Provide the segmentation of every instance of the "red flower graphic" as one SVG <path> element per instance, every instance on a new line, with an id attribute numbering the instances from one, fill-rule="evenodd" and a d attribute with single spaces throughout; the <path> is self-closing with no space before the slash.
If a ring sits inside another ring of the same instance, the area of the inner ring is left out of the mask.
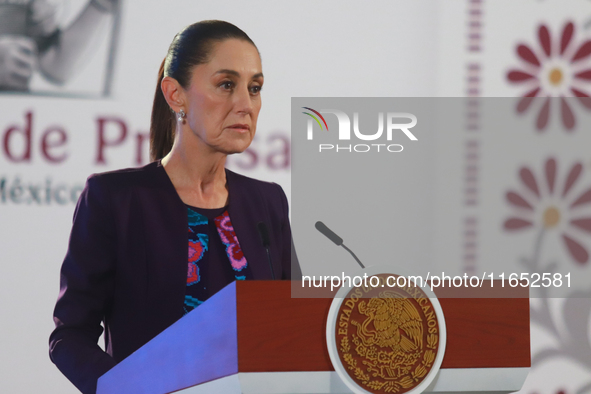
<path id="1" fill-rule="evenodd" d="M 188 259 L 189 262 L 195 262 L 201 259 L 205 249 L 204 248 L 201 240 L 195 241 L 189 240 Z"/>
<path id="2" fill-rule="evenodd" d="M 524 113 L 530 106 L 534 97 L 546 97 L 537 117 L 536 126 L 539 131 L 544 130 L 548 123 L 550 112 L 550 97 L 560 97 L 561 115 L 563 124 L 567 130 L 572 130 L 575 125 L 575 116 L 570 104 L 565 98 L 574 95 L 587 109 L 591 111 L 591 99 L 589 93 L 585 92 L 584 88 L 591 80 L 591 40 L 587 40 L 576 47 L 573 43 L 573 37 L 576 29 L 572 22 L 567 22 L 563 29 L 561 36 L 553 40 L 547 26 L 542 24 L 538 31 L 538 36 L 540 48 L 533 48 L 524 44 L 517 45 L 517 55 L 523 61 L 521 69 L 513 69 L 508 72 L 507 78 L 511 83 L 522 84 L 527 90 L 516 107 L 518 113 Z"/>
<path id="3" fill-rule="evenodd" d="M 229 251 L 228 252 L 232 258 L 233 259 L 237 261 L 241 261 L 244 257 L 243 253 L 239 245 L 235 243 L 233 244 L 232 244 L 228 247 Z"/>
<path id="4" fill-rule="evenodd" d="M 541 189 L 532 171 L 526 167 L 522 167 L 519 173 L 520 178 L 526 188 L 525 193 L 510 191 L 506 194 L 506 199 L 516 210 L 516 215 L 504 221 L 504 229 L 511 231 L 529 228 L 537 225 L 549 230 L 556 229 L 560 232 L 563 241 L 569 253 L 576 262 L 583 264 L 587 263 L 589 259 L 589 252 L 580 242 L 573 237 L 572 230 L 577 229 L 591 234 L 591 217 L 581 217 L 576 212 L 584 205 L 591 203 L 591 188 L 587 189 L 574 199 L 570 196 L 574 186 L 580 177 L 583 168 L 580 163 L 574 164 L 568 173 L 561 190 L 557 190 L 556 184 L 557 174 L 557 164 L 555 158 L 549 158 L 545 164 L 545 187 Z"/>
<path id="5" fill-rule="evenodd" d="M 188 263 L 187 285 L 191 285 L 200 281 L 199 268 L 196 264 L 192 263 Z"/>

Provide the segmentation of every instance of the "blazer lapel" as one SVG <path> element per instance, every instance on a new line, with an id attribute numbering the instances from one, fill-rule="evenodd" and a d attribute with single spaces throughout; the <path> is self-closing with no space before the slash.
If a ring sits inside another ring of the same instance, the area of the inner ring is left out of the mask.
<path id="1" fill-rule="evenodd" d="M 254 278 L 259 279 L 272 279 L 270 268 L 268 264 L 266 252 L 262 244 L 257 228 L 257 224 L 262 221 L 266 223 L 264 202 L 259 195 L 259 191 L 252 187 L 239 176 L 231 171 L 226 169 L 226 176 L 229 194 L 229 215 L 241 248 L 249 265 Z"/>
<path id="2" fill-rule="evenodd" d="M 150 212 L 147 216 L 153 221 L 148 225 L 153 236 L 148 246 L 152 252 L 154 263 L 151 267 L 152 283 L 157 283 L 163 287 L 169 287 L 158 289 L 158 294 L 165 294 L 175 301 L 174 305 L 178 305 L 181 312 L 186 288 L 187 263 L 188 259 L 187 234 L 187 210 L 159 160 L 152 181 L 154 188 L 151 194 L 153 206 L 148 207 Z M 174 282 L 174 286 L 169 285 Z"/>

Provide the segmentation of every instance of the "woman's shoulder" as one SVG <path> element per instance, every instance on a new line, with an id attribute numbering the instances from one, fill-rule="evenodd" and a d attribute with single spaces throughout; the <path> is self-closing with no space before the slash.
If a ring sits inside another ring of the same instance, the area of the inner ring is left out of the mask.
<path id="1" fill-rule="evenodd" d="M 271 195 L 284 194 L 283 189 L 277 183 L 265 181 L 245 176 L 246 175 L 239 174 L 227 169 L 226 168 L 226 173 L 229 184 L 233 187 L 257 190 L 261 192 L 266 195 Z"/>
<path id="2" fill-rule="evenodd" d="M 272 182 L 264 181 L 236 173 L 230 170 L 226 169 L 227 180 L 229 185 L 230 191 L 233 197 L 245 198 L 254 194 L 259 195 L 264 202 L 270 207 L 274 207 L 283 211 L 287 212 L 287 198 L 282 188 L 279 184 Z"/>
<path id="3" fill-rule="evenodd" d="M 111 186 L 133 186 L 147 181 L 149 182 L 159 178 L 160 177 L 154 176 L 160 171 L 158 171 L 161 166 L 159 162 L 153 162 L 141 167 L 126 168 L 91 174 L 88 178 L 89 181 L 93 183 L 103 184 L 107 184 Z"/>
<path id="4" fill-rule="evenodd" d="M 96 178 L 105 179 L 116 182 L 119 181 L 126 181 L 145 178 L 144 177 L 148 174 L 155 172 L 160 165 L 159 161 L 156 161 L 140 167 L 133 167 L 114 170 L 102 172 L 94 173 L 88 177 L 91 178 Z"/>
<path id="5" fill-rule="evenodd" d="M 160 162 L 153 162 L 141 167 L 127 168 L 91 174 L 87 179 L 86 188 L 92 191 L 101 191 L 113 195 L 126 195 L 138 191 L 147 191 L 157 189 L 162 189 L 167 190 L 170 188 L 169 181 Z"/>

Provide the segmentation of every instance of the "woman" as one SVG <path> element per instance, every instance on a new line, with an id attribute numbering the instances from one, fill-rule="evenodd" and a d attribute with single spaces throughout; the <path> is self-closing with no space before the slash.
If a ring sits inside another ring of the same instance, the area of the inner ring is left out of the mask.
<path id="1" fill-rule="evenodd" d="M 244 151 L 252 141 L 261 104 L 263 77 L 258 50 L 248 36 L 234 25 L 220 21 L 205 21 L 189 26 L 176 36 L 161 67 L 152 115 L 151 144 L 152 163 L 142 168 L 122 170 L 90 176 L 76 209 L 68 251 L 61 270 L 61 290 L 54 313 L 56 328 L 50 338 L 50 357 L 62 372 L 84 393 L 94 393 L 100 376 L 192 309 L 233 280 L 254 279 L 288 279 L 301 274 L 296 260 L 291 268 L 292 244 L 285 194 L 278 185 L 254 180 L 224 169 L 226 155 Z M 105 353 L 96 343 L 102 331 L 101 321 L 105 328 Z M 261 238 L 258 229 L 269 234 Z"/>

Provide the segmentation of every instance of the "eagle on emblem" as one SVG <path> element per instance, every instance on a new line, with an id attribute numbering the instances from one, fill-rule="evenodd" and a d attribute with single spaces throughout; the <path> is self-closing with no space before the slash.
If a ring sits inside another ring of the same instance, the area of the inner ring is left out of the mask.
<path id="1" fill-rule="evenodd" d="M 419 356 L 423 347 L 423 331 L 422 320 L 416 308 L 410 300 L 392 291 L 380 292 L 379 297 L 370 298 L 369 302 L 361 301 L 358 305 L 358 312 L 367 317 L 362 323 L 351 321 L 357 328 L 357 335 L 364 347 L 369 349 L 377 347 L 378 352 L 372 352 L 374 357 L 370 356 L 369 352 L 365 353 L 369 360 L 373 359 L 370 364 L 380 370 L 379 374 L 386 378 L 398 377 L 408 372 L 408 368 Z M 380 367 L 376 364 L 387 364 Z"/>

